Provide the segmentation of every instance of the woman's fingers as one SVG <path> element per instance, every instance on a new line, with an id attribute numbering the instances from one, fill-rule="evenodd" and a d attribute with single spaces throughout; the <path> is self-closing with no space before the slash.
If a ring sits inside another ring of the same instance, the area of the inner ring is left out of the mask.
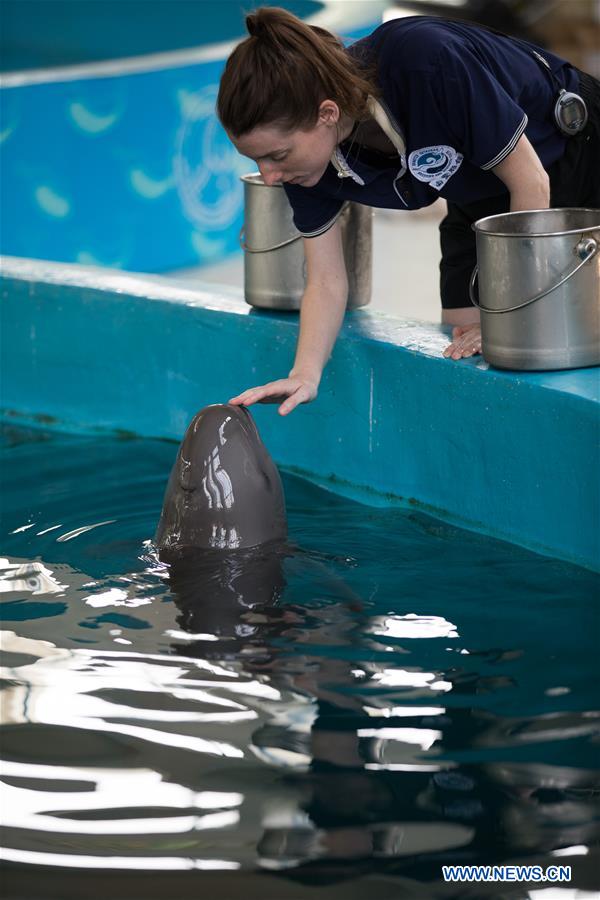
<path id="1" fill-rule="evenodd" d="M 474 325 L 470 326 L 453 329 L 453 341 L 443 352 L 444 357 L 456 360 L 469 357 L 481 353 L 481 329 L 479 325 Z M 460 334 L 455 333 L 460 330 Z"/>
<path id="2" fill-rule="evenodd" d="M 309 402 L 312 398 L 310 389 L 306 385 L 302 385 L 282 403 L 278 410 L 280 415 L 284 416 L 291 412 L 298 404 Z"/>
<path id="3" fill-rule="evenodd" d="M 229 400 L 228 402 L 234 405 L 241 405 L 248 406 L 258 402 L 276 402 L 283 396 L 287 396 L 290 391 L 285 391 L 284 386 L 288 380 L 280 380 L 268 384 L 249 389 Z"/>
<path id="4" fill-rule="evenodd" d="M 249 389 L 229 400 L 230 404 L 249 406 L 256 402 L 269 403 L 277 403 L 283 400 L 278 411 L 283 416 L 287 415 L 301 403 L 306 403 L 315 398 L 317 391 L 316 387 L 312 382 L 303 380 L 296 377 L 281 379 L 264 385 Z"/>
<path id="5" fill-rule="evenodd" d="M 240 405 L 249 406 L 255 403 L 278 403 L 283 400 L 284 402 L 278 411 L 284 416 L 294 409 L 298 404 L 307 402 L 316 396 L 316 391 L 313 385 L 295 378 L 289 378 L 275 381 L 264 385 L 249 389 L 228 401 L 234 405 Z"/>

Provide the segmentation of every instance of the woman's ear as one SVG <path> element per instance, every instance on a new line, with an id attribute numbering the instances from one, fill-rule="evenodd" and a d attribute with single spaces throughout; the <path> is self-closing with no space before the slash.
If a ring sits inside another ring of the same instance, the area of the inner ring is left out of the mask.
<path id="1" fill-rule="evenodd" d="M 327 99 L 322 101 L 319 107 L 317 124 L 331 125 L 335 125 L 339 122 L 341 115 L 340 110 L 336 102 L 332 100 Z"/>

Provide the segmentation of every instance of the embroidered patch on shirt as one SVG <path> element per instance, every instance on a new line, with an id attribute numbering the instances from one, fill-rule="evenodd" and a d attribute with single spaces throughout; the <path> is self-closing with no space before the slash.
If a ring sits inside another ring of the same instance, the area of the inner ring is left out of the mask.
<path id="1" fill-rule="evenodd" d="M 433 189 L 440 190 L 454 173 L 458 170 L 464 158 L 462 154 L 457 152 L 453 147 L 446 145 L 436 145 L 419 149 L 410 153 L 408 163 L 411 173 L 420 181 L 428 183 Z"/>

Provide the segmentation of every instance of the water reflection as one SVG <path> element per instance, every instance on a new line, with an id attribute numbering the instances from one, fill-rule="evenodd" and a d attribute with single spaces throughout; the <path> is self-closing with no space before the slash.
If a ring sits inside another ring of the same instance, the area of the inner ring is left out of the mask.
<path id="1" fill-rule="evenodd" d="M 63 594 L 68 586 L 59 583 L 57 579 L 53 577 L 53 572 L 42 563 L 37 561 L 11 561 L 6 558 L 0 558 L 0 593 L 30 593 L 34 595 L 51 594 Z"/>
<path id="2" fill-rule="evenodd" d="M 396 897 L 448 896 L 440 880 L 442 863 L 562 860 L 574 865 L 574 886 L 589 887 L 599 833 L 597 762 L 599 719 L 591 685 L 597 664 L 592 575 L 401 512 L 373 511 L 287 483 L 291 532 L 310 552 L 293 547 L 260 553 L 160 561 L 143 539 L 153 530 L 162 495 L 167 447 L 149 442 L 141 449 L 83 441 L 80 468 L 71 443 L 72 484 L 64 473 L 65 446 L 42 443 L 43 460 L 25 443 L 16 449 L 42 471 L 49 490 L 26 501 L 22 484 L 9 512 L 0 577 L 0 600 L 6 620 L 2 650 L 5 856 L 21 867 L 40 866 L 144 871 L 263 870 L 277 896 L 286 896 L 285 886 L 336 884 L 351 893 L 360 874 Z M 128 495 L 122 489 L 132 471 L 132 453 L 137 467 L 153 463 Z M 101 464 L 111 475 L 99 492 L 93 474 Z M 530 895 L 514 885 L 513 897 Z"/>
<path id="3" fill-rule="evenodd" d="M 477 653 L 461 646 L 460 627 L 442 617 L 415 613 L 375 613 L 324 559 L 298 551 L 265 548 L 259 554 L 185 555 L 166 564 L 152 554 L 143 556 L 145 585 L 155 594 L 131 596 L 127 588 L 95 589 L 80 574 L 80 594 L 91 614 L 100 607 L 153 606 L 161 583 L 175 605 L 161 603 L 161 628 L 171 640 L 171 654 L 90 648 L 66 648 L 6 631 L 2 633 L 4 658 L 19 661 L 4 667 L 3 721 L 6 729 L 3 807 L 13 840 L 8 859 L 35 861 L 30 836 L 45 833 L 43 863 L 64 865 L 61 834 L 67 836 L 75 865 L 100 865 L 94 852 L 115 836 L 131 839 L 128 860 L 141 867 L 140 846 L 156 835 L 162 844 L 187 835 L 183 857 L 155 856 L 166 868 L 188 866 L 184 856 L 193 850 L 194 865 L 217 865 L 201 854 L 202 832 L 254 835 L 255 861 L 266 870 L 326 870 L 344 860 L 345 876 L 407 861 L 424 869 L 434 861 L 495 862 L 509 855 L 536 854 L 592 844 L 599 838 L 597 784 L 593 770 L 498 759 L 498 749 L 597 736 L 599 716 L 590 712 L 541 715 L 529 720 L 498 716 L 467 701 L 511 685 L 511 677 L 467 672 L 454 664 L 456 652 L 477 658 Z M 54 594 L 67 589 L 44 563 L 5 563 L 3 590 Z M 415 666 L 407 646 L 419 641 L 451 651 L 452 666 Z M 217 787 L 209 791 L 207 760 L 241 761 L 238 791 L 228 769 L 216 769 Z M 258 767 L 282 774 L 267 790 L 249 788 Z M 310 602 L 286 601 L 286 588 L 301 580 Z M 35 740 L 43 725 L 44 742 L 31 762 L 21 739 Z M 496 650 L 485 658 L 510 664 L 520 655 Z M 223 866 L 241 864 L 237 855 Z M 95 765 L 81 764 L 91 754 Z M 123 581 L 136 583 L 135 572 Z"/>
<path id="4" fill-rule="evenodd" d="M 173 565 L 168 575 L 182 629 L 193 634 L 210 622 L 219 642 L 187 641 L 187 652 L 231 658 L 232 647 L 247 674 L 268 673 L 270 684 L 297 697 L 293 706 L 285 706 L 252 733 L 251 748 L 261 761 L 283 768 L 295 790 L 263 809 L 263 834 L 256 845 L 260 864 L 268 869 L 285 869 L 325 860 L 371 861 L 429 855 L 442 859 L 469 861 L 499 861 L 508 853 L 545 852 L 555 848 L 596 841 L 600 833 L 595 772 L 527 763 L 473 764 L 461 761 L 472 747 L 519 746 L 534 729 L 532 740 L 567 740 L 573 736 L 598 735 L 598 716 L 589 713 L 539 717 L 534 722 L 502 720 L 476 708 L 420 705 L 424 698 L 444 697 L 449 693 L 476 695 L 512 685 L 510 677 L 468 675 L 457 668 L 431 672 L 401 664 L 403 648 L 385 643 L 390 637 L 406 640 L 459 639 L 457 626 L 436 615 L 369 615 L 368 607 L 355 597 L 319 605 L 277 604 L 285 583 L 279 558 L 259 562 L 264 568 L 260 592 L 255 591 L 251 574 L 245 581 L 242 565 L 231 578 L 223 577 L 228 603 L 217 611 L 195 591 L 193 566 L 183 572 Z M 371 651 L 358 667 L 352 656 L 367 645 Z M 519 658 L 519 654 L 494 652 L 495 661 Z M 388 652 L 395 652 L 401 665 L 390 666 Z M 377 655 L 369 634 L 382 639 Z"/>

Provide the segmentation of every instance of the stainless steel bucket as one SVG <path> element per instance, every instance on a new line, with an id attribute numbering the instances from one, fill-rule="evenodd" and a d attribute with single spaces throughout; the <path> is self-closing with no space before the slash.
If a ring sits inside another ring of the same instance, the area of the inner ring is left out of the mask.
<path id="1" fill-rule="evenodd" d="M 244 183 L 245 209 L 244 225 L 240 234 L 240 243 L 244 250 L 244 279 L 245 299 L 251 306 L 274 309 L 298 310 L 306 284 L 306 264 L 301 236 L 293 224 L 291 208 L 282 185 L 266 186 L 258 172 L 240 177 Z M 372 208 L 348 202 L 340 215 L 343 247 L 349 288 L 347 307 L 351 309 L 367 305 L 371 298 L 372 268 Z"/>
<path id="2" fill-rule="evenodd" d="M 566 369 L 600 364 L 600 210 L 565 208 L 510 213 L 483 218 L 475 223 L 478 265 L 473 274 L 470 287 L 471 301 L 481 309 L 482 354 L 491 365 L 504 369 L 541 370 Z M 479 273 L 479 300 L 475 299 L 474 288 Z"/>

